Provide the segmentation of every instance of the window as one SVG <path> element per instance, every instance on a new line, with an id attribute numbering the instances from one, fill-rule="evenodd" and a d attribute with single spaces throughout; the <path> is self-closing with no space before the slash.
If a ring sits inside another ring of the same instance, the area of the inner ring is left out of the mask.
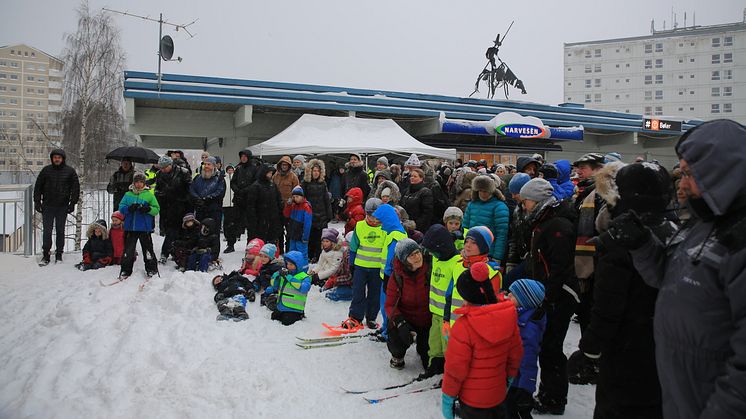
<path id="1" fill-rule="evenodd" d="M 733 37 L 731 36 L 725 36 L 723 40 L 723 45 L 726 46 L 733 46 Z"/>
<path id="2" fill-rule="evenodd" d="M 38 77 L 37 80 L 38 82 L 42 83 L 46 82 L 46 79 L 43 77 Z"/>
<path id="3" fill-rule="evenodd" d="M 714 64 L 720 64 L 720 54 L 713 54 L 712 57 L 711 63 Z"/>
<path id="4" fill-rule="evenodd" d="M 655 68 L 662 68 L 663 66 L 663 59 L 656 59 L 655 62 Z"/>
<path id="5" fill-rule="evenodd" d="M 568 67 L 567 70 L 569 73 L 571 71 L 571 67 Z"/>
<path id="6" fill-rule="evenodd" d="M 663 75 L 655 75 L 655 84 L 662 84 L 663 82 Z"/>
<path id="7" fill-rule="evenodd" d="M 594 52 L 594 57 L 601 57 L 601 49 L 595 49 Z"/>
<path id="8" fill-rule="evenodd" d="M 601 79 L 597 78 L 595 79 L 594 80 L 594 87 L 601 87 Z"/>
<path id="9" fill-rule="evenodd" d="M 651 84 L 652 84 L 652 75 L 647 75 L 645 76 L 644 77 L 644 84 L 648 85 Z"/>
<path id="10" fill-rule="evenodd" d="M 644 44 L 644 52 L 647 53 L 651 53 L 653 52 L 653 48 L 652 44 Z"/>
<path id="11" fill-rule="evenodd" d="M 585 86 L 586 88 L 590 88 L 591 86 L 591 81 L 590 79 L 586 79 L 585 82 Z"/>
<path id="12" fill-rule="evenodd" d="M 626 68 L 629 68 L 630 66 L 629 62 L 628 64 L 627 62 L 625 65 Z"/>
<path id="13" fill-rule="evenodd" d="M 615 99 L 618 99 L 616 100 L 620 99 L 620 95 L 618 93 L 616 96 L 615 94 Z"/>
<path id="14" fill-rule="evenodd" d="M 592 65 L 588 64 L 586 65 L 585 66 L 585 73 L 591 73 L 592 71 L 591 66 Z"/>
<path id="15" fill-rule="evenodd" d="M 663 52 L 663 44 L 661 43 L 656 43 L 655 46 L 655 52 Z"/>
<path id="16" fill-rule="evenodd" d="M 725 53 L 723 56 L 723 63 L 732 63 L 733 61 L 733 57 L 732 53 Z"/>
<path id="17" fill-rule="evenodd" d="M 729 69 L 730 70 L 724 70 L 724 75 L 723 79 L 726 80 L 730 80 L 733 78 L 732 73 L 733 75 L 733 71 Z"/>
<path id="18" fill-rule="evenodd" d="M 8 76 L 4 73 L 0 73 L 0 79 L 6 79 L 7 77 Z"/>
<path id="19" fill-rule="evenodd" d="M 695 77 L 695 75 L 694 74 L 690 74 L 690 79 L 694 79 Z"/>
<path id="20" fill-rule="evenodd" d="M 35 80 L 34 76 L 27 76 L 27 80 L 29 81 L 33 81 Z"/>
<path id="21" fill-rule="evenodd" d="M 36 164 L 38 166 L 43 166 L 44 162 L 42 161 L 37 161 Z"/>
<path id="22" fill-rule="evenodd" d="M 662 100 L 663 98 L 663 90 L 656 90 L 655 93 L 655 100 Z"/>
<path id="23" fill-rule="evenodd" d="M 712 38 L 712 46 L 713 48 L 718 47 L 720 47 L 720 39 L 719 37 L 717 38 Z"/>
<path id="24" fill-rule="evenodd" d="M 45 89 L 37 89 L 37 93 L 39 94 L 43 94 L 45 93 Z"/>
<path id="25" fill-rule="evenodd" d="M 615 52 L 618 53 L 620 52 L 620 49 L 616 49 Z"/>
<path id="26" fill-rule="evenodd" d="M 616 68 L 620 68 L 620 64 L 616 64 L 615 66 Z"/>
<path id="27" fill-rule="evenodd" d="M 723 112 L 726 113 L 731 113 L 732 111 L 732 104 L 730 103 L 727 103 L 723 104 Z"/>
<path id="28" fill-rule="evenodd" d="M 10 104 L 16 105 L 18 104 L 18 100 L 15 98 L 10 98 L 9 101 Z"/>
<path id="29" fill-rule="evenodd" d="M 647 115 L 651 115 L 652 113 L 652 107 L 648 106 L 647 106 L 643 109 L 645 109 L 644 114 Z"/>
<path id="30" fill-rule="evenodd" d="M 683 79 L 683 75 L 679 75 L 678 77 L 680 80 Z"/>
<path id="31" fill-rule="evenodd" d="M 712 71 L 711 76 L 711 80 L 715 81 L 716 80 L 720 80 L 720 72 L 718 71 Z"/>
<path id="32" fill-rule="evenodd" d="M 690 58 L 690 63 L 694 63 L 695 62 L 695 58 Z"/>
<path id="33" fill-rule="evenodd" d="M 651 100 L 652 100 L 652 91 L 645 91 L 644 94 L 644 100 L 648 101 Z"/>
<path id="34" fill-rule="evenodd" d="M 596 93 L 594 96 L 594 102 L 597 102 L 595 103 L 601 102 L 602 97 L 600 93 Z"/>
<path id="35" fill-rule="evenodd" d="M 629 83 L 630 81 L 630 79 L 628 78 L 624 80 L 626 81 L 624 82 Z"/>
<path id="36" fill-rule="evenodd" d="M 19 68 L 19 63 L 17 62 L 11 61 L 10 63 L 10 67 L 15 68 Z"/>
<path id="37" fill-rule="evenodd" d="M 679 111 L 683 111 L 683 107 L 679 107 L 678 110 Z"/>
<path id="38" fill-rule="evenodd" d="M 11 49 L 10 54 L 13 55 L 15 54 L 15 50 Z"/>
<path id="39" fill-rule="evenodd" d="M 662 115 L 663 115 L 663 107 L 661 106 L 656 106 L 655 108 L 655 112 L 654 114 L 659 116 Z"/>
<path id="40" fill-rule="evenodd" d="M 0 66 L 4 66 L 3 67 L 7 66 L 8 63 L 6 62 L 8 61 L 0 60 Z"/>
<path id="41" fill-rule="evenodd" d="M 32 57 L 35 57 L 35 53 L 33 51 L 31 54 Z"/>
<path id="42" fill-rule="evenodd" d="M 18 80 L 18 75 L 16 74 L 10 74 L 9 77 L 12 80 Z"/>
<path id="43" fill-rule="evenodd" d="M 690 93 L 690 95 L 694 95 L 694 91 L 692 90 L 688 93 Z"/>
<path id="44" fill-rule="evenodd" d="M 711 107 L 711 113 L 715 114 L 716 113 L 720 113 L 720 105 L 718 104 L 712 104 Z"/>
<path id="45" fill-rule="evenodd" d="M 28 70 L 35 70 L 35 67 L 33 63 L 28 63 L 26 66 Z"/>
<path id="46" fill-rule="evenodd" d="M 683 95 L 685 91 L 686 90 L 679 90 L 678 93 L 678 95 Z"/>
<path id="47" fill-rule="evenodd" d="M 595 64 L 594 67 L 594 72 L 601 72 L 601 64 Z"/>
<path id="48" fill-rule="evenodd" d="M 591 103 L 591 94 L 585 94 L 585 103 Z"/>
<path id="49" fill-rule="evenodd" d="M 620 81 L 620 79 L 616 79 L 616 80 L 617 85 Z"/>
<path id="50" fill-rule="evenodd" d="M 684 59 L 685 58 L 679 58 L 678 61 L 679 63 L 683 63 Z"/>
<path id="51" fill-rule="evenodd" d="M 722 96 L 727 97 L 732 96 L 732 87 L 723 87 L 723 91 Z"/>
<path id="52" fill-rule="evenodd" d="M 693 111 L 696 109 L 693 107 L 688 108 L 691 110 L 689 111 Z"/>
<path id="53" fill-rule="evenodd" d="M 572 83 L 570 82 L 567 83 L 568 86 L 572 86 Z"/>
<path id="54" fill-rule="evenodd" d="M 589 50 L 585 50 L 585 58 L 591 58 L 592 54 L 591 56 L 591 51 Z"/>
<path id="55" fill-rule="evenodd" d="M 714 97 L 719 97 L 720 95 L 720 88 L 718 87 L 715 87 L 711 88 L 711 96 Z"/>
<path id="56" fill-rule="evenodd" d="M 565 99 L 569 102 L 573 100 L 572 99 L 571 97 L 567 97 L 567 99 Z"/>
<path id="57" fill-rule="evenodd" d="M 679 47 L 683 47 L 683 43 L 679 43 Z"/>
<path id="58" fill-rule="evenodd" d="M 652 69 L 652 60 L 650 59 L 646 59 L 644 62 L 644 69 Z"/>
<path id="59" fill-rule="evenodd" d="M 41 71 L 45 71 L 46 69 L 47 68 L 43 65 L 38 65 L 37 70 Z"/>

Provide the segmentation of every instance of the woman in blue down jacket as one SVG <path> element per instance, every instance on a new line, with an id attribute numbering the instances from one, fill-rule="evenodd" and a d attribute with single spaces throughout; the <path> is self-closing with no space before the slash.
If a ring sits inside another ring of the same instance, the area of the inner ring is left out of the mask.
<path id="1" fill-rule="evenodd" d="M 472 180 L 472 200 L 468 205 L 465 213 L 463 223 L 465 228 L 471 228 L 477 226 L 485 226 L 490 229 L 495 238 L 490 248 L 489 257 L 502 265 L 506 249 L 510 216 L 508 207 L 502 194 L 498 189 L 494 179 L 486 175 L 479 175 Z"/>

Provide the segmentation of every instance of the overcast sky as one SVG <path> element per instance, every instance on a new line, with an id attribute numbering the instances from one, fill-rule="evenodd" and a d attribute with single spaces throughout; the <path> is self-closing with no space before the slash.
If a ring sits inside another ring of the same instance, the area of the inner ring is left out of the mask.
<path id="1" fill-rule="evenodd" d="M 678 15 L 679 26 L 683 26 L 683 13 L 687 11 L 687 24 L 691 26 L 693 11 L 698 25 L 715 24 L 742 21 L 745 2 L 736 0 L 684 1 L 631 0 L 619 1 L 458 1 L 426 0 L 328 1 L 255 1 L 133 0 L 124 2 L 91 0 L 91 9 L 106 7 L 154 17 L 163 11 L 165 19 L 179 24 L 199 19 L 190 29 L 196 36 L 190 40 L 185 33 L 166 28 L 163 32 L 175 38 L 175 55 L 183 57 L 183 63 L 164 63 L 163 72 L 304 83 L 465 96 L 472 92 L 475 79 L 485 64 L 484 52 L 498 33 L 503 33 L 511 21 L 515 22 L 499 55 L 525 83 L 527 96 L 511 88 L 511 99 L 557 104 L 562 101 L 563 43 L 650 34 L 650 19 L 655 19 L 657 29 L 662 29 L 664 19 L 670 29 L 672 8 Z M 0 17 L 0 45 L 25 43 L 53 54 L 62 52 L 64 33 L 75 31 L 77 1 L 59 0 L 2 0 L 3 13 Z M 122 45 L 127 55 L 127 70 L 156 71 L 158 24 L 130 17 L 114 16 L 121 30 Z"/>

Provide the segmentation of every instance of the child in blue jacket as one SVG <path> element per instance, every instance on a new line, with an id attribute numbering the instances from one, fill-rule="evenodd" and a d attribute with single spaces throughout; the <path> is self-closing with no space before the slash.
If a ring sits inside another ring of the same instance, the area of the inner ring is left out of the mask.
<path id="1" fill-rule="evenodd" d="M 510 284 L 508 297 L 514 304 L 518 312 L 518 323 L 523 346 L 523 355 L 518 376 L 511 382 L 505 403 L 507 412 L 506 419 L 530 419 L 533 406 L 533 395 L 536 389 L 538 369 L 537 363 L 542 339 L 546 326 L 546 316 L 541 306 L 544 299 L 545 289 L 541 282 L 529 279 L 520 279 Z"/>
<path id="2" fill-rule="evenodd" d="M 307 270 L 308 260 L 308 245 L 312 223 L 312 209 L 310 204 L 305 198 L 303 189 L 297 185 L 292 191 L 291 197 L 284 207 L 283 212 L 284 217 L 289 219 L 287 230 L 289 242 L 289 251 L 299 251 L 303 257 L 303 261 L 297 268 Z"/>
<path id="3" fill-rule="evenodd" d="M 284 325 L 290 325 L 303 318 L 307 295 L 311 287 L 311 277 L 303 270 L 300 267 L 304 260 L 302 254 L 298 251 L 291 251 L 284 254 L 285 267 L 273 275 L 272 285 L 265 290 L 267 307 L 272 310 L 271 318 L 280 322 Z"/>
<path id="4" fill-rule="evenodd" d="M 381 255 L 382 268 L 380 276 L 384 284 L 381 289 L 380 294 L 380 308 L 383 320 L 384 327 L 380 328 L 384 340 L 388 337 L 386 325 L 388 324 L 387 319 L 387 315 L 384 308 L 386 299 L 386 286 L 388 278 L 392 275 L 396 245 L 400 241 L 408 237 L 406 231 L 402 225 L 395 209 L 390 205 L 380 205 L 372 215 L 381 222 L 381 228 L 386 235 Z"/>

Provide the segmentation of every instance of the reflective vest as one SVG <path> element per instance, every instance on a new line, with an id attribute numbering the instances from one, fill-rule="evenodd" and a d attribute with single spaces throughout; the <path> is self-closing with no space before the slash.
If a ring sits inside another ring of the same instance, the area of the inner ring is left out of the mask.
<path id="1" fill-rule="evenodd" d="M 152 190 L 155 191 L 155 178 L 158 171 L 151 168 L 149 168 L 144 172 L 146 179 L 146 184 L 151 187 Z"/>
<path id="2" fill-rule="evenodd" d="M 299 289 L 304 279 L 308 277 L 307 272 L 300 272 L 294 275 L 280 276 L 278 279 L 280 280 L 280 284 L 278 296 L 278 303 L 288 308 L 301 312 L 303 312 L 305 307 L 307 297 L 307 293 L 302 293 Z"/>
<path id="3" fill-rule="evenodd" d="M 384 280 L 384 273 L 388 257 L 388 247 L 394 240 L 399 241 L 408 238 L 407 234 L 397 230 L 395 230 L 390 233 L 387 233 L 384 242 L 381 254 L 381 260 L 382 262 L 380 272 L 380 277 Z"/>
<path id="4" fill-rule="evenodd" d="M 358 239 L 359 245 L 355 255 L 354 265 L 366 268 L 380 269 L 385 261 L 381 259 L 384 243 L 386 236 L 380 226 L 372 227 L 364 220 L 357 223 L 354 230 L 354 233 Z"/>
<path id="5" fill-rule="evenodd" d="M 431 313 L 443 317 L 449 290 L 452 290 L 453 276 L 453 270 L 457 264 L 460 264 L 460 255 L 456 254 L 450 259 L 443 261 L 439 260 L 435 257 L 432 258 L 432 268 L 430 280 L 429 307 Z"/>
<path id="6" fill-rule="evenodd" d="M 460 315 L 453 312 L 464 305 L 464 301 L 458 291 L 456 286 L 458 279 L 467 269 L 462 263 L 458 263 L 458 265 L 453 268 L 453 288 L 451 296 L 450 316 L 449 317 L 451 328 Z M 493 283 L 494 292 L 498 292 L 502 283 L 502 276 L 500 272 L 493 267 L 491 263 L 487 264 L 489 271 L 489 280 L 492 281 L 497 274 L 499 277 L 498 281 L 499 283 L 496 289 Z"/>
<path id="7" fill-rule="evenodd" d="M 459 251 L 463 250 L 465 238 L 469 230 L 468 228 L 462 228 L 462 235 L 463 239 L 458 239 L 454 241 L 454 244 L 457 250 Z"/>

